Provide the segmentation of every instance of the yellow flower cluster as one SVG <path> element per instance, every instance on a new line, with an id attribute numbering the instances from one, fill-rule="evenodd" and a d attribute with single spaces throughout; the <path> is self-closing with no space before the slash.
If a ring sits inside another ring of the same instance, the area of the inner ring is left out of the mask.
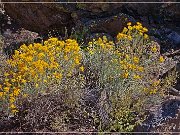
<path id="1" fill-rule="evenodd" d="M 121 77 L 126 79 L 130 79 L 141 80 L 147 78 L 147 73 L 148 75 L 152 71 L 147 69 L 149 69 L 148 65 L 155 66 L 153 63 L 156 63 L 157 65 L 164 62 L 165 60 L 163 56 L 159 56 L 159 49 L 157 45 L 153 43 L 149 42 L 147 42 L 147 43 L 152 46 L 149 47 L 148 45 L 144 46 L 145 42 L 141 39 L 148 39 L 148 35 L 145 33 L 149 31 L 148 30 L 147 28 L 143 27 L 141 23 L 137 22 L 137 24 L 133 26 L 131 22 L 127 23 L 127 28 L 125 27 L 122 32 L 117 35 L 117 41 L 118 39 L 116 54 L 117 54 L 120 65 L 121 71 L 122 69 Z M 150 82 L 146 82 L 149 84 L 148 88 L 149 94 L 155 94 L 157 91 L 158 87 L 157 82 L 159 85 L 160 81 L 156 81 L 151 84 Z M 150 48 L 150 54 L 148 54 L 149 50 Z M 149 63 L 149 65 L 146 64 Z"/>
<path id="2" fill-rule="evenodd" d="M 9 103 L 10 103 L 9 107 L 14 110 L 15 110 L 15 103 L 16 99 L 22 92 L 23 87 L 29 83 L 34 85 L 34 89 L 41 89 L 42 84 L 43 82 L 43 87 L 47 83 L 53 81 L 51 80 L 60 81 L 64 75 L 65 76 L 67 75 L 65 74 L 71 75 L 75 67 L 79 65 L 81 60 L 81 57 L 80 48 L 76 40 L 68 39 L 64 41 L 61 41 L 56 38 L 51 38 L 44 42 L 44 45 L 40 44 L 41 43 L 36 43 L 28 45 L 28 46 L 24 44 L 19 49 L 15 51 L 15 53 L 12 57 L 12 59 L 10 59 L 6 62 L 13 68 L 10 72 L 4 74 L 5 78 L 4 83 L 1 87 L 0 96 L 4 98 L 7 97 L 9 98 Z M 17 112 L 17 108 L 16 111 L 11 111 L 13 112 Z M 27 92 L 26 90 L 25 93 Z"/>
<path id="3" fill-rule="evenodd" d="M 0 84 L 0 98 L 1 100 L 5 100 L 8 101 L 8 105 L 11 112 L 14 113 L 18 112 L 18 110 L 15 104 L 16 98 L 20 95 L 21 89 L 20 90 L 20 85 L 26 82 L 25 80 L 21 78 L 21 75 L 18 75 L 14 73 L 11 70 L 10 73 L 5 72 L 3 76 L 4 76 L 4 79 L 2 84 Z"/>
<path id="4" fill-rule="evenodd" d="M 144 28 L 141 23 L 137 22 L 137 24 L 132 26 L 132 24 L 130 21 L 128 24 L 127 22 L 127 27 L 124 27 L 123 31 L 117 35 L 117 39 L 119 40 L 123 39 L 127 39 L 131 41 L 133 38 L 137 38 L 137 36 L 142 36 L 144 39 L 148 39 L 149 38 L 147 34 L 145 33 L 149 31 L 148 30 L 145 26 Z"/>
<path id="5" fill-rule="evenodd" d="M 162 56 L 159 57 L 159 62 L 162 63 L 165 61 L 164 57 Z"/>
<path id="6" fill-rule="evenodd" d="M 140 79 L 142 78 L 141 74 L 144 70 L 144 67 L 140 65 L 140 59 L 139 57 L 132 54 L 129 54 L 121 53 L 117 51 L 116 54 L 120 56 L 119 59 L 119 64 L 122 71 L 121 77 L 126 78 L 126 79 L 129 78 Z"/>
<path id="7" fill-rule="evenodd" d="M 157 93 L 160 86 L 161 80 L 160 79 L 158 80 L 153 80 L 151 83 L 150 87 L 146 88 L 148 87 L 144 88 L 144 90 L 146 93 L 151 95 L 152 94 L 156 94 Z"/>
<path id="8" fill-rule="evenodd" d="M 89 45 L 87 49 L 88 49 L 88 50 L 91 55 L 98 51 L 98 52 L 103 51 L 107 52 L 108 51 L 114 50 L 115 48 L 114 49 L 114 45 L 113 41 L 108 41 L 107 37 L 105 36 L 101 37 L 103 38 L 98 38 L 98 40 L 93 39 L 93 42 L 89 42 L 89 44 L 87 45 Z"/>
<path id="9" fill-rule="evenodd" d="M 156 45 L 153 45 L 151 48 L 151 52 L 156 53 L 158 50 Z"/>
<path id="10" fill-rule="evenodd" d="M 127 28 L 125 27 L 122 32 L 117 35 L 117 37 L 118 43 L 117 41 L 118 46 L 116 52 L 117 56 L 119 56 L 118 60 L 119 58 L 120 67 L 122 70 L 121 77 L 124 78 L 132 78 L 136 80 L 142 79 L 143 76 L 142 75 L 144 70 L 144 66 L 140 63 L 142 63 L 142 53 L 144 50 L 140 43 L 139 45 L 133 43 L 136 43 L 137 37 L 141 36 L 142 38 L 142 35 L 144 39 L 147 39 L 149 35 L 145 34 L 148 30 L 147 28 L 143 27 L 141 23 L 137 22 L 137 24 L 133 26 L 131 26 L 132 24 L 131 22 L 127 23 Z M 126 39 L 124 42 L 123 39 Z M 120 41 L 122 42 L 119 42 Z"/>

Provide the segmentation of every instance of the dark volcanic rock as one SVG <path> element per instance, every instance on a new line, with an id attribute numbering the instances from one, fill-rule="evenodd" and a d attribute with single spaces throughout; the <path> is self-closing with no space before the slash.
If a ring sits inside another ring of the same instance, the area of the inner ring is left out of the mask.
<path id="1" fill-rule="evenodd" d="M 72 3 L 74 4 L 61 3 L 47 4 L 49 3 L 30 4 L 24 3 L 18 4 L 12 3 L 10 4 L 5 4 L 5 9 L 8 15 L 16 21 L 23 27 L 26 29 L 37 32 L 45 32 L 54 28 L 58 28 L 62 34 L 65 26 L 69 30 L 80 22 L 86 22 L 92 19 L 111 17 L 117 14 L 121 13 L 125 13 L 130 15 L 136 19 L 140 18 L 140 16 L 148 16 L 147 21 L 155 24 L 161 22 L 163 18 L 167 23 L 171 21 L 171 24 L 178 23 L 180 11 L 179 10 L 179 4 L 164 4 L 162 3 L 158 4 L 140 3 L 142 4 L 137 3 L 80 3 Z M 97 27 L 101 29 L 106 25 L 106 31 L 112 33 L 112 30 L 116 29 L 119 30 L 117 25 L 121 25 L 117 21 L 113 21 L 113 23 L 108 23 L 104 22 L 104 25 L 97 25 Z M 63 2 L 58 0 L 51 0 L 50 2 L 56 1 L 57 2 Z M 98 0 L 90 0 L 93 2 L 98 2 Z M 76 0 L 82 2 L 85 0 Z M 111 2 L 116 2 L 116 0 L 112 0 Z M 142 0 L 138 0 L 138 2 L 142 2 Z M 105 2 L 108 0 L 103 0 Z M 103 30 L 99 32 L 104 32 Z M 151 1 L 149 0 L 146 2 Z M 8 1 L 14 1 L 10 0 Z M 32 0 L 35 1 L 37 0 Z M 158 0 L 161 1 L 163 0 Z M 121 27 L 123 26 L 118 26 Z"/>
<path id="2" fill-rule="evenodd" d="M 178 132 L 180 131 L 179 127 L 180 113 L 179 107 L 180 109 L 180 101 L 175 99 L 176 100 L 171 100 L 173 99 L 169 100 L 168 100 L 163 103 L 161 104 L 163 105 L 158 106 L 150 112 L 149 116 L 143 123 L 140 127 L 136 127 L 138 128 L 134 130 L 136 131 L 141 132 Z"/>
<path id="3" fill-rule="evenodd" d="M 114 16 L 103 18 L 93 20 L 89 21 L 86 23 L 85 24 L 85 25 L 89 30 L 91 33 L 107 33 L 111 35 L 111 36 L 115 36 L 119 33 L 118 32 L 122 31 L 125 26 L 126 26 L 127 22 L 131 22 L 135 23 L 135 19 L 125 14 L 121 13 L 119 14 Z"/>
<path id="4" fill-rule="evenodd" d="M 44 32 L 55 27 L 57 27 L 62 31 L 63 28 L 69 26 L 67 27 L 71 27 L 73 23 L 72 16 L 71 18 L 71 13 L 65 10 L 61 4 L 60 3 L 58 7 L 57 8 L 55 4 L 27 4 L 25 3 L 21 4 L 14 3 L 10 4 L 6 4 L 5 7 L 6 13 L 12 17 L 15 20 L 23 27 L 29 30 L 37 32 Z"/>
<path id="5" fill-rule="evenodd" d="M 175 45 L 179 46 L 178 49 L 180 46 L 180 35 L 178 33 L 173 31 L 173 32 L 170 33 L 167 37 L 168 39 L 172 41 Z"/>

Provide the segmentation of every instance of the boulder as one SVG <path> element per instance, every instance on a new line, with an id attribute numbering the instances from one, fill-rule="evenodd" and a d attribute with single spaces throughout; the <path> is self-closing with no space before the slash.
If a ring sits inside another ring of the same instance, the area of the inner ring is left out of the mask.
<path id="1" fill-rule="evenodd" d="M 107 33 L 114 37 L 115 36 L 119 33 L 117 32 L 121 32 L 126 25 L 127 27 L 127 22 L 131 22 L 135 23 L 135 19 L 125 14 L 121 13 L 118 14 L 114 16 L 103 18 L 93 20 L 89 21 L 86 23 L 85 24 L 85 25 L 89 30 L 91 33 Z"/>
<path id="2" fill-rule="evenodd" d="M 167 34 L 167 38 L 173 42 L 175 46 L 176 44 L 179 49 L 178 45 L 179 47 L 180 45 L 180 36 L 177 32 L 173 31 L 168 35 Z"/>
<path id="3" fill-rule="evenodd" d="M 14 32 L 13 32 L 9 29 L 8 29 L 3 33 L 4 41 L 4 46 L 3 48 L 5 53 L 11 56 L 13 54 L 14 50 L 18 49 L 22 44 L 28 44 L 36 42 L 40 39 L 41 42 L 41 38 L 38 34 L 38 33 L 33 32 L 23 29 L 19 29 L 18 31 Z"/>
<path id="4" fill-rule="evenodd" d="M 62 4 L 58 4 L 58 8 L 55 4 L 42 4 L 44 3 L 36 4 L 18 3 L 12 3 L 10 4 L 5 4 L 5 10 L 8 15 L 17 22 L 24 28 L 32 31 L 39 32 L 44 32 L 55 27 L 58 27 L 59 29 L 63 29 L 63 28 L 68 26 L 68 27 L 72 26 L 73 22 L 72 20 L 71 13 L 65 10 Z"/>

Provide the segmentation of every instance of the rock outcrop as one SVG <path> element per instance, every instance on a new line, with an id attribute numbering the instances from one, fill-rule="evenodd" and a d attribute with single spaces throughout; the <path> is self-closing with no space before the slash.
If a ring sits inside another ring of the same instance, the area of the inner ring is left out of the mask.
<path id="1" fill-rule="evenodd" d="M 5 5 L 6 13 L 22 26 L 24 28 L 33 31 L 42 33 L 55 28 L 59 30 L 62 34 L 65 26 L 69 29 L 81 23 L 86 23 L 90 20 L 100 18 L 108 18 L 116 15 L 120 13 L 125 13 L 132 16 L 136 19 L 144 20 L 138 16 L 144 17 L 149 15 L 147 22 L 151 22 L 156 23 L 166 20 L 168 25 L 168 21 L 174 22 L 174 20 L 180 20 L 179 16 L 180 14 L 179 8 L 179 4 L 168 4 L 162 3 L 158 4 L 140 3 L 142 4 L 137 3 L 80 3 L 73 3 L 69 4 L 65 3 L 40 3 L 36 4 L 32 3 L 9 3 Z M 120 24 L 115 21 L 109 25 L 104 24 L 105 21 L 103 21 L 97 27 L 101 29 L 100 26 L 105 27 L 106 30 L 102 32 L 110 31 L 117 28 L 119 30 L 116 25 Z M 56 0 L 48 0 L 48 2 L 60 2 L 62 1 Z M 87 2 L 98 2 L 98 0 L 91 0 Z M 84 2 L 84 0 L 75 0 L 79 2 Z M 142 0 L 135 0 L 139 2 L 142 2 Z M 111 2 L 116 2 L 116 0 L 112 0 Z M 163 0 L 158 0 L 159 3 Z M 14 0 L 8 0 L 12 2 Z M 37 0 L 32 0 L 35 2 Z M 106 2 L 109 0 L 104 0 Z M 146 2 L 151 1 L 149 0 Z M 25 1 L 28 2 L 28 0 Z"/>

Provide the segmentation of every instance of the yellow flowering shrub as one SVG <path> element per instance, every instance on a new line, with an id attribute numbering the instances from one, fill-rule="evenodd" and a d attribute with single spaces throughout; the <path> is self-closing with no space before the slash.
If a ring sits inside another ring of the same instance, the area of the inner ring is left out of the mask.
<path id="1" fill-rule="evenodd" d="M 4 109 L 8 114 L 15 114 L 18 110 L 18 103 L 24 98 L 32 99 L 31 101 L 33 102 L 34 97 L 44 96 L 43 101 L 47 94 L 58 95 L 62 96 L 62 101 L 69 110 L 67 110 L 67 115 L 71 109 L 77 110 L 81 110 L 80 105 L 81 107 L 80 99 L 84 100 L 85 94 L 92 90 L 97 92 L 96 96 L 100 94 L 97 105 L 100 109 L 94 111 L 98 117 L 99 123 L 98 127 L 99 131 L 117 131 L 121 132 L 133 130 L 135 126 L 142 122 L 145 118 L 144 114 L 149 105 L 155 104 L 162 99 L 164 93 L 173 82 L 173 75 L 162 80 L 160 77 L 160 71 L 163 64 L 166 60 L 160 53 L 159 45 L 155 42 L 151 41 L 147 33 L 148 29 L 142 26 L 138 21 L 134 26 L 130 21 L 122 32 L 117 34 L 116 41 L 109 41 L 106 36 L 100 37 L 89 42 L 88 47 L 81 49 L 76 40 L 72 39 L 60 40 L 56 38 L 51 38 L 44 42 L 43 44 L 37 43 L 27 45 L 23 44 L 18 50 L 15 50 L 14 55 L 5 62 L 7 66 L 2 74 L 2 78 L 0 78 L 0 107 L 5 113 Z M 52 119 L 59 119 L 60 116 L 56 116 Z M 61 118 L 64 120 L 68 121 L 68 118 Z M 41 109 L 36 115 L 41 113 Z M 37 105 L 34 110 L 32 111 L 36 111 Z M 43 109 L 42 105 L 40 108 Z"/>
<path id="2" fill-rule="evenodd" d="M 96 90 L 104 93 L 105 90 L 108 96 L 105 97 L 104 106 L 110 106 L 105 109 L 108 113 L 109 121 L 110 122 L 108 125 L 102 124 L 100 128 L 103 132 L 104 130 L 117 131 L 132 131 L 138 123 L 143 121 L 144 117 L 143 113 L 146 108 L 149 104 L 156 103 L 161 100 L 164 93 L 164 89 L 162 86 L 163 84 L 159 78 L 161 65 L 165 60 L 160 54 L 158 44 L 150 40 L 147 34 L 148 30 L 147 28 L 143 27 L 141 23 L 137 22 L 137 24 L 133 25 L 129 22 L 122 32 L 117 35 L 116 43 L 111 42 L 113 41 L 108 41 L 106 37 L 95 39 L 89 43 L 87 50 L 86 62 L 89 66 L 89 69 L 93 72 L 92 76 L 98 76 L 95 81 L 94 77 L 92 82 L 96 81 L 95 86 L 93 86 L 99 90 Z M 99 113 L 100 120 L 103 124 L 103 117 Z M 138 117 L 134 113 L 138 113 Z M 109 101 L 110 105 L 106 103 Z"/>
<path id="3" fill-rule="evenodd" d="M 80 48 L 78 44 L 75 40 L 70 39 L 64 40 L 66 41 L 61 41 L 56 38 L 51 38 L 45 41 L 43 45 L 39 43 L 36 43 L 28 45 L 22 45 L 17 51 L 16 49 L 14 54 L 11 59 L 7 60 L 7 62 L 11 69 L 9 72 L 4 73 L 4 82 L 1 86 L 1 98 L 6 99 L 6 102 L 10 105 L 8 105 L 12 113 L 19 111 L 16 109 L 16 99 L 21 96 L 23 97 L 28 95 L 31 96 L 36 95 L 40 93 L 50 93 L 50 90 L 48 88 L 50 84 L 59 83 L 62 78 L 70 77 L 75 72 L 74 68 L 80 65 L 81 57 Z"/>
<path id="4" fill-rule="evenodd" d="M 159 75 L 160 71 L 161 64 L 166 60 L 160 54 L 160 50 L 158 44 L 153 41 L 150 41 L 148 35 L 145 33 L 148 31 L 147 28 L 143 27 L 141 23 L 137 22 L 137 24 L 131 27 L 131 23 L 126 24 L 128 25 L 128 26 L 124 28 L 123 32 L 119 33 L 117 36 L 117 50 L 118 50 L 117 54 L 120 55 L 119 60 L 120 60 L 121 68 L 124 73 L 122 76 L 123 77 L 127 79 L 130 78 L 128 79 L 142 80 L 144 84 L 143 85 L 147 84 L 145 90 L 147 90 L 148 84 L 152 86 L 156 87 L 162 82 L 158 79 L 160 74 Z M 156 93 L 156 90 L 154 88 L 148 91 L 149 95 L 150 94 Z M 125 36 L 119 36 L 123 34 Z M 132 39 L 126 37 L 132 37 Z M 152 84 L 157 84 L 155 85 Z"/>

